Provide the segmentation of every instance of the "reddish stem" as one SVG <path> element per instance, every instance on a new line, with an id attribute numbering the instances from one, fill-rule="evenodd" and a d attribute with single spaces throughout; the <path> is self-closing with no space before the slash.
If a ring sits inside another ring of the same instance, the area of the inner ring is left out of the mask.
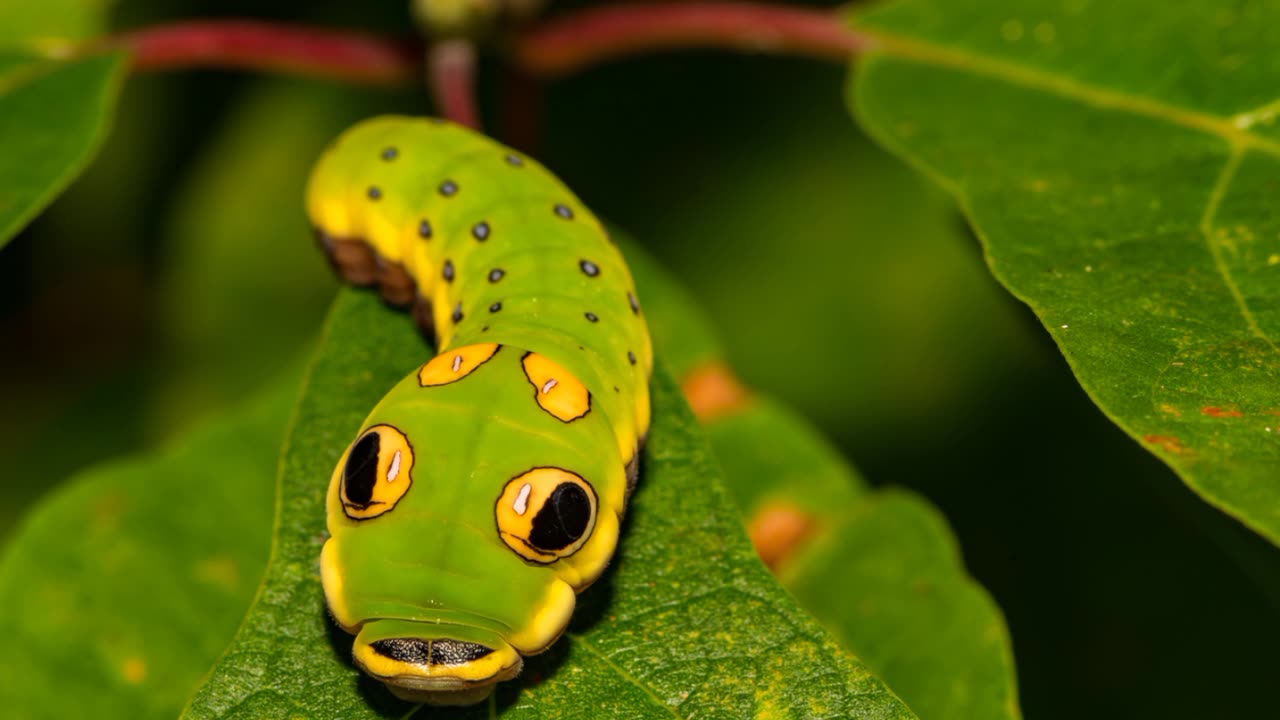
<path id="1" fill-rule="evenodd" d="M 475 87 L 475 50 L 469 41 L 456 39 L 441 42 L 432 46 L 428 54 L 428 70 L 430 90 L 436 101 L 438 111 L 445 117 L 473 129 L 480 129 L 479 114 L 476 106 Z"/>
<path id="2" fill-rule="evenodd" d="M 751 3 L 692 0 L 688 2 L 614 5 L 576 12 L 543 23 L 515 37 L 515 61 L 523 72 L 541 75 L 565 74 L 604 60 L 655 49 L 711 47 L 788 53 L 840 60 L 871 47 L 876 40 L 848 29 L 835 12 Z M 354 33 L 245 20 L 208 20 L 181 23 L 130 32 L 104 41 L 106 46 L 130 49 L 136 70 L 162 70 L 196 67 L 232 67 L 294 73 L 372 84 L 406 84 L 415 76 L 424 47 L 418 42 Z M 474 103 L 462 101 L 461 86 L 473 82 L 474 59 L 467 60 L 455 49 L 434 63 L 431 82 L 438 89 L 443 111 L 461 122 L 475 124 Z"/>
<path id="3" fill-rule="evenodd" d="M 603 60 L 655 49 L 685 47 L 723 47 L 740 50 L 782 52 L 840 60 L 870 47 L 875 41 L 846 27 L 836 13 L 826 10 L 806 9 L 742 2 L 676 2 L 604 6 L 573 13 L 541 24 L 516 38 L 515 52 L 519 65 L 530 72 L 546 75 L 566 74 Z"/>
<path id="4" fill-rule="evenodd" d="M 264 22 L 235 20 L 209 20 L 187 22 L 124 33 L 107 41 L 108 47 L 123 47 L 132 51 L 134 68 L 141 70 L 165 70 L 207 66 L 232 67 L 295 73 L 372 84 L 405 84 L 414 77 L 421 54 L 421 46 L 411 41 L 390 39 L 361 34 Z"/>

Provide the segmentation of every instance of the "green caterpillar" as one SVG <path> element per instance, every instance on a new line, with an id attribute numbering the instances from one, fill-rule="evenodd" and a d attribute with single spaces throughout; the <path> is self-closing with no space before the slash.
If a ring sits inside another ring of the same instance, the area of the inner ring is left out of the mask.
<path id="1" fill-rule="evenodd" d="M 349 283 L 378 286 L 389 303 L 411 305 L 420 324 L 434 333 L 439 353 L 396 385 L 373 410 L 334 470 L 327 496 L 328 538 L 320 556 L 326 603 L 338 624 L 355 635 L 354 663 L 405 699 L 436 704 L 470 704 L 487 697 L 496 683 L 518 675 L 523 657 L 546 650 L 564 632 L 579 593 L 600 576 L 613 553 L 649 421 L 650 337 L 627 265 L 598 221 L 563 184 L 538 163 L 465 128 L 444 121 L 386 116 L 350 128 L 327 150 L 312 173 L 307 193 L 308 214 L 337 271 Z"/>

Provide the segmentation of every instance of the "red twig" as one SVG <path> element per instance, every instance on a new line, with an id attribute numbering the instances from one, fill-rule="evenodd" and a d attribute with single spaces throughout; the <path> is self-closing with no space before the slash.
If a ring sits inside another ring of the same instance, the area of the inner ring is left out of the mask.
<path id="1" fill-rule="evenodd" d="M 839 60 L 869 48 L 876 40 L 848 29 L 835 12 L 755 3 L 693 0 L 686 2 L 611 5 L 570 13 L 519 33 L 514 40 L 514 63 L 524 72 L 537 75 L 565 74 L 608 59 L 655 49 L 711 47 L 789 53 Z M 303 74 L 371 84 L 406 84 L 415 78 L 424 47 L 418 42 L 354 33 L 245 20 L 208 20 L 186 22 L 129 32 L 106 40 L 103 45 L 130 49 L 137 70 L 158 70 L 203 67 L 231 67 Z M 433 51 L 431 85 L 435 88 L 444 113 L 463 123 L 476 124 L 474 103 L 463 98 L 460 89 L 473 83 L 474 59 L 456 48 Z"/>
<path id="2" fill-rule="evenodd" d="M 519 65 L 530 72 L 546 75 L 565 74 L 606 59 L 662 48 L 724 47 L 741 50 L 783 52 L 841 60 L 870 47 L 875 40 L 847 28 L 835 12 L 743 2 L 676 2 L 652 4 L 622 4 L 585 10 L 545 22 L 516 38 L 515 52 Z"/>
<path id="3" fill-rule="evenodd" d="M 390 39 L 361 34 L 264 22 L 235 20 L 208 20 L 186 22 L 130 32 L 109 39 L 106 44 L 112 47 L 123 47 L 132 51 L 134 67 L 141 70 L 161 70 L 197 67 L 230 67 L 287 72 L 374 84 L 405 84 L 415 76 L 421 56 L 421 45 L 411 41 Z"/>
<path id="4" fill-rule="evenodd" d="M 442 41 L 432 46 L 428 55 L 428 71 L 430 88 L 440 113 L 450 120 L 474 129 L 480 129 L 479 117 L 475 94 L 475 50 L 469 41 L 460 39 Z"/>

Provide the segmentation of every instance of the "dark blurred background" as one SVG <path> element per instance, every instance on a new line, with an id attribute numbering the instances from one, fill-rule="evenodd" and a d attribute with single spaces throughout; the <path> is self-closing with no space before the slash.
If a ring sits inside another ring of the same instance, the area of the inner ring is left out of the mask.
<path id="1" fill-rule="evenodd" d="M 1109 423 L 1084 395 L 1035 317 L 1000 288 L 985 270 L 979 246 L 946 196 L 865 139 L 844 107 L 845 69 L 806 61 L 684 52 L 613 63 L 529 93 L 496 62 L 482 70 L 483 101 L 490 132 L 533 132 L 531 150 L 603 216 L 643 242 L 694 291 L 719 326 L 732 360 L 748 383 L 790 402 L 825 430 L 873 484 L 911 486 L 938 504 L 956 531 L 970 570 L 1004 609 L 1013 639 L 1024 711 L 1027 717 L 1234 717 L 1274 715 L 1280 623 L 1280 552 L 1193 496 L 1170 471 Z M 85 465 L 150 447 L 244 397 L 306 352 L 336 286 L 302 219 L 302 183 L 319 148 L 348 123 L 376 112 L 430 112 L 424 92 L 351 89 L 314 81 L 197 72 L 131 79 L 110 141 L 90 171 L 0 256 L 0 543 L 32 504 Z M 198 16 L 246 15 L 382 30 L 403 30 L 408 12 L 397 2 L 374 9 L 339 3 L 188 2 L 143 0 L 119 8 L 117 28 Z"/>

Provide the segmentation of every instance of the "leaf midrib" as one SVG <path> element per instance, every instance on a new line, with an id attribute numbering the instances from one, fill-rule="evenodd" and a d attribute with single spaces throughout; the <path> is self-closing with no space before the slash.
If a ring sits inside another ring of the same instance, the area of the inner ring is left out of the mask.
<path id="1" fill-rule="evenodd" d="M 874 51 L 898 59 L 963 71 L 1000 80 L 1029 89 L 1079 101 L 1090 106 L 1149 118 L 1219 137 L 1227 144 L 1229 153 L 1206 202 L 1199 229 L 1214 265 L 1251 335 L 1261 340 L 1279 356 L 1280 346 L 1261 328 L 1226 263 L 1214 238 L 1216 214 L 1234 179 L 1245 154 L 1251 150 L 1280 159 L 1280 143 L 1247 130 L 1257 121 L 1280 108 L 1280 98 L 1256 108 L 1225 117 L 1081 82 L 1071 77 L 1034 68 L 1010 61 L 874 29 L 857 28 L 874 39 Z"/>
<path id="2" fill-rule="evenodd" d="M 1079 101 L 1091 106 L 1157 119 L 1175 125 L 1217 136 L 1233 147 L 1251 149 L 1280 158 L 1280 142 L 1259 135 L 1247 129 L 1274 106 L 1280 103 L 1280 99 L 1231 116 L 1221 116 L 1083 82 L 1071 77 L 1031 67 L 1011 61 L 875 29 L 858 27 L 857 31 L 873 39 L 872 51 L 923 64 L 960 70 L 1005 81 L 1009 83 Z"/>

